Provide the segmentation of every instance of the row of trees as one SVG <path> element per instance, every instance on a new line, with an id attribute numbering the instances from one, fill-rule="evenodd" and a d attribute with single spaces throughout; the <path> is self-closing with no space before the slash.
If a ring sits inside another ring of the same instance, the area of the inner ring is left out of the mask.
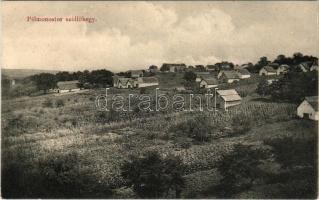
<path id="1" fill-rule="evenodd" d="M 261 80 L 261 81 L 258 85 L 256 92 L 262 96 L 266 96 L 270 95 L 274 100 L 284 101 L 288 101 L 296 103 L 300 103 L 305 96 L 318 96 L 318 75 L 316 71 L 302 73 L 294 72 L 290 72 L 286 74 L 281 78 L 277 81 L 276 81 L 271 84 L 268 83 L 266 79 Z"/>
<path id="2" fill-rule="evenodd" d="M 37 89 L 42 91 L 45 93 L 50 89 L 56 88 L 57 86 L 57 82 L 63 81 L 67 81 L 78 80 L 80 85 L 78 86 L 83 87 L 104 87 L 108 86 L 112 84 L 112 79 L 113 73 L 107 70 L 103 69 L 101 70 L 94 70 L 90 72 L 90 71 L 86 70 L 82 72 L 80 71 L 71 73 L 69 72 L 58 72 L 57 74 L 45 73 L 37 74 L 27 78 L 28 79 L 30 80 L 36 85 Z"/>

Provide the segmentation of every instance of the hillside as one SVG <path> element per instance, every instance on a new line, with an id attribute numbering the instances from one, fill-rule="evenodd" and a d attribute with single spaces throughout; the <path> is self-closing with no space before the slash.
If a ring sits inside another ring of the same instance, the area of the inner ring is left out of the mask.
<path id="1" fill-rule="evenodd" d="M 55 74 L 60 71 L 54 70 L 49 70 L 31 69 L 2 69 L 2 74 L 11 78 L 19 79 L 22 78 L 33 75 L 40 73 L 51 73 Z"/>

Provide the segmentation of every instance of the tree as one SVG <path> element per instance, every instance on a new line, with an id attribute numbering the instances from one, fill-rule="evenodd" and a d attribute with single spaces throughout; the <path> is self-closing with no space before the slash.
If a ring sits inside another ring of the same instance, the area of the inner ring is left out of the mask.
<path id="1" fill-rule="evenodd" d="M 157 70 L 158 68 L 158 67 L 154 65 L 150 65 L 152 66 L 149 66 L 149 70 Z"/>
<path id="2" fill-rule="evenodd" d="M 290 101 L 291 102 L 300 103 L 306 95 L 307 96 L 317 96 L 318 94 L 318 74 L 315 72 L 297 73 L 299 72 L 289 72 L 277 81 L 272 84 L 270 89 L 270 93 L 273 99 L 278 100 Z"/>
<path id="3" fill-rule="evenodd" d="M 204 65 L 196 65 L 195 67 L 196 71 L 201 71 L 199 72 L 205 71 L 205 69 Z"/>
<path id="4" fill-rule="evenodd" d="M 187 71 L 186 73 L 185 71 L 184 78 L 183 76 L 184 80 L 185 80 L 189 82 L 194 82 L 196 79 L 196 74 L 195 73 L 191 71 Z"/>
<path id="5" fill-rule="evenodd" d="M 180 197 L 181 188 L 183 187 L 184 181 L 182 176 L 184 173 L 184 168 L 182 163 L 180 159 L 176 157 L 170 156 L 164 159 L 156 152 L 152 151 L 147 153 L 142 157 L 133 157 L 122 166 L 122 174 L 123 178 L 127 180 L 127 186 L 132 186 L 135 193 L 142 198 L 160 198 L 167 197 L 170 191 L 175 191 L 175 197 Z"/>
<path id="6" fill-rule="evenodd" d="M 47 93 L 48 90 L 51 89 L 55 88 L 57 83 L 56 78 L 54 74 L 46 73 L 42 73 L 34 75 L 31 78 L 32 81 L 34 81 L 38 90 L 43 90 L 44 93 Z"/>
<path id="7" fill-rule="evenodd" d="M 163 64 L 162 65 L 160 69 L 160 71 L 164 72 L 165 71 L 169 71 L 170 70 L 169 66 L 170 65 L 165 63 Z"/>
<path id="8" fill-rule="evenodd" d="M 262 95 L 260 96 L 265 96 L 270 94 L 270 88 L 266 79 L 262 79 L 259 83 L 256 90 L 257 94 Z"/>
<path id="9" fill-rule="evenodd" d="M 113 77 L 112 79 L 113 73 L 107 70 L 103 69 L 101 70 L 94 70 L 90 73 L 89 78 L 89 83 L 97 87 L 107 87 L 108 85 L 112 85 L 112 83 Z"/>
<path id="10" fill-rule="evenodd" d="M 237 144 L 231 153 L 226 155 L 222 156 L 221 160 L 217 163 L 217 168 L 222 176 L 220 183 L 216 188 L 220 197 L 227 198 L 231 197 L 235 194 L 248 189 L 254 184 L 256 180 L 262 177 L 265 173 L 260 167 L 265 159 L 267 159 L 268 154 L 265 150 L 261 149 L 254 149 L 253 146 Z"/>

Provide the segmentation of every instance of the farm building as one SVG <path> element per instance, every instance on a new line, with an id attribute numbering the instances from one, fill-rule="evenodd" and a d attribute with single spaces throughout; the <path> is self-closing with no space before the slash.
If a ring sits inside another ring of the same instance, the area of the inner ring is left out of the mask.
<path id="1" fill-rule="evenodd" d="M 117 88 L 133 88 L 134 84 L 134 80 L 131 78 L 119 77 L 115 77 L 117 78 L 113 78 L 113 86 Z"/>
<path id="2" fill-rule="evenodd" d="M 241 98 L 239 94 L 238 94 L 236 90 L 232 89 L 227 89 L 229 90 L 217 90 L 217 94 L 216 107 L 221 108 L 223 108 L 225 111 L 229 107 L 235 106 L 241 104 Z"/>
<path id="3" fill-rule="evenodd" d="M 186 65 L 184 63 L 178 64 L 171 64 L 165 63 L 161 66 L 169 69 L 169 72 L 184 72 L 186 68 Z"/>
<path id="4" fill-rule="evenodd" d="M 130 70 L 129 73 L 131 74 L 131 78 L 134 78 L 143 77 L 143 71 L 141 70 Z"/>
<path id="5" fill-rule="evenodd" d="M 313 63 L 308 61 L 309 62 L 303 62 L 298 65 L 297 64 L 297 68 L 301 70 L 302 72 L 306 72 L 310 71 L 310 69 Z"/>
<path id="6" fill-rule="evenodd" d="M 281 75 L 282 74 L 288 73 L 289 67 L 288 65 L 284 64 L 282 65 L 280 65 L 277 69 L 277 73 L 276 71 L 277 75 Z"/>
<path id="7" fill-rule="evenodd" d="M 202 78 L 202 79 L 199 84 L 200 86 L 200 88 L 214 88 L 218 86 L 218 80 L 215 78 L 210 77 L 208 78 Z"/>
<path id="8" fill-rule="evenodd" d="M 219 79 L 224 83 L 232 83 L 236 81 L 239 81 L 240 79 L 240 78 L 237 72 L 233 71 L 220 71 L 218 75 L 218 79 Z"/>
<path id="9" fill-rule="evenodd" d="M 196 76 L 196 80 L 194 81 L 199 82 L 201 81 L 203 77 L 207 77 L 206 78 L 210 76 L 210 73 L 208 72 L 195 72 Z"/>
<path id="10" fill-rule="evenodd" d="M 219 70 L 218 66 L 214 65 L 206 65 L 206 70 L 209 71 L 218 71 Z"/>
<path id="11" fill-rule="evenodd" d="M 236 65 L 234 66 L 234 70 L 246 69 L 246 68 L 250 66 L 248 64 L 244 64 L 242 65 Z"/>
<path id="12" fill-rule="evenodd" d="M 58 93 L 62 93 L 71 92 L 80 91 L 79 84 L 80 83 L 76 80 L 77 81 L 61 81 L 57 83 L 58 90 L 57 91 Z"/>
<path id="13" fill-rule="evenodd" d="M 260 69 L 259 74 L 261 76 L 267 76 L 276 75 L 277 73 L 277 71 L 271 66 L 264 66 L 264 67 Z"/>
<path id="14" fill-rule="evenodd" d="M 246 69 L 240 69 L 236 70 L 240 79 L 246 79 L 251 77 L 251 76 L 250 72 Z"/>
<path id="15" fill-rule="evenodd" d="M 314 96 L 310 97 L 305 97 L 304 101 L 297 107 L 297 115 L 301 118 L 309 119 L 313 120 L 317 120 L 319 119 L 318 110 L 318 96 Z"/>
<path id="16" fill-rule="evenodd" d="M 138 88 L 153 86 L 159 85 L 159 82 L 157 78 L 155 77 L 141 77 L 136 80 L 138 81 L 135 81 L 134 86 Z"/>
<path id="17" fill-rule="evenodd" d="M 318 71 L 318 65 L 314 65 L 316 64 L 312 65 L 310 68 L 310 71 Z"/>

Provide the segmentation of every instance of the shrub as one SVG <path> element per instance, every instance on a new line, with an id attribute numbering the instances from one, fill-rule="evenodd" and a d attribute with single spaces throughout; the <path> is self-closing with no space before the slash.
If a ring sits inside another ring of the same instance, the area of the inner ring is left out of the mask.
<path id="1" fill-rule="evenodd" d="M 61 99 L 57 99 L 56 102 L 56 107 L 63 107 L 64 105 L 64 101 Z"/>
<path id="2" fill-rule="evenodd" d="M 47 97 L 43 103 L 42 102 L 43 107 L 53 107 L 53 103 L 52 99 L 48 98 Z"/>

